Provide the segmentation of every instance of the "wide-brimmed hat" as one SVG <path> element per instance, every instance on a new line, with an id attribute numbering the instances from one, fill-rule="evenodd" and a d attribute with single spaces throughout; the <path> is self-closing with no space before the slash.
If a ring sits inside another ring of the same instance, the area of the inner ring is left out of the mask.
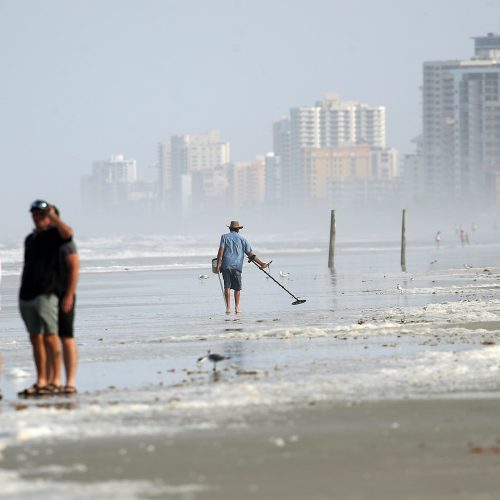
<path id="1" fill-rule="evenodd" d="M 242 229 L 243 227 L 242 225 L 241 227 L 239 221 L 231 221 L 229 226 L 226 226 L 230 229 Z"/>

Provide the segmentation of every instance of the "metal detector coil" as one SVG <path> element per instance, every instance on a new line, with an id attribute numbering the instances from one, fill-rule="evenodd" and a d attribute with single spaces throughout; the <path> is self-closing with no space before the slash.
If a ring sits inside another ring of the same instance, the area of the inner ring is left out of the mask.
<path id="1" fill-rule="evenodd" d="M 300 299 L 293 294 L 274 278 L 271 274 L 261 267 L 260 266 L 254 259 L 249 259 L 248 262 L 251 262 L 257 266 L 257 268 L 267 275 L 270 278 L 279 286 L 295 299 L 295 301 L 291 303 L 293 304 L 291 305 L 298 305 L 302 304 L 306 302 L 306 299 Z M 270 265 L 272 261 L 271 260 L 268 264 L 269 267 L 269 263 Z"/>

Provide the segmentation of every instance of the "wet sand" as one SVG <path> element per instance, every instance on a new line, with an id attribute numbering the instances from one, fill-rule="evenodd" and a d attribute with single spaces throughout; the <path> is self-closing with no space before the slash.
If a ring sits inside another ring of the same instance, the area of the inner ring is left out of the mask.
<path id="1" fill-rule="evenodd" d="M 368 499 L 393 500 L 408 499 L 462 499 L 473 500 L 498 499 L 500 495 L 500 427 L 498 420 L 500 401 L 496 399 L 453 399 L 443 400 L 382 401 L 357 403 L 315 404 L 248 417 L 245 425 L 230 424 L 225 428 L 189 431 L 173 436 L 139 436 L 106 440 L 87 439 L 83 442 L 33 442 L 4 450 L 2 468 L 17 472 L 22 479 L 44 480 L 50 492 L 50 482 L 83 493 L 90 484 L 130 481 L 142 485 L 131 498 L 167 498 L 228 500 L 265 499 L 273 500 Z"/>

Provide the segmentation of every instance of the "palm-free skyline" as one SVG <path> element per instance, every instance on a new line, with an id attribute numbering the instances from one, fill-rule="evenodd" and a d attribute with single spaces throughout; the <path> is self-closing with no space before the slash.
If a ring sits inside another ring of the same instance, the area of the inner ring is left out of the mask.
<path id="1" fill-rule="evenodd" d="M 272 149 L 272 121 L 288 113 L 290 107 L 311 104 L 333 90 L 343 98 L 387 107 L 387 144 L 398 148 L 404 154 L 412 151 L 411 139 L 421 133 L 421 99 L 422 67 L 423 61 L 471 57 L 473 36 L 500 30 L 500 1 L 443 0 L 401 4 L 395 0 L 342 2 L 321 0 L 302 2 L 233 2 L 228 0 L 194 1 L 65 1 L 0 0 L 0 50 L 3 74 L 0 84 L 2 100 L 1 125 L 2 174 L 0 196 L 10 207 L 6 228 L 29 224 L 27 208 L 31 200 L 41 196 L 59 203 L 70 217 L 79 211 L 80 176 L 89 172 L 92 162 L 119 153 L 137 159 L 142 177 L 154 177 L 158 142 L 175 134 L 202 133 L 217 127 L 230 143 L 233 160 L 249 160 Z"/>

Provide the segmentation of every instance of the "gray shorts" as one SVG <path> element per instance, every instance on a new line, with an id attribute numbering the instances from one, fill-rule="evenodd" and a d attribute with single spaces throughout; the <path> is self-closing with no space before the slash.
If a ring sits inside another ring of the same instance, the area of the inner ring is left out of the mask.
<path id="1" fill-rule="evenodd" d="M 242 286 L 241 277 L 241 271 L 234 269 L 227 269 L 225 270 L 221 270 L 223 276 L 224 282 L 224 288 L 228 289 L 232 289 L 237 291 L 241 290 Z"/>
<path id="2" fill-rule="evenodd" d="M 58 297 L 53 294 L 38 295 L 35 299 L 26 301 L 21 299 L 19 301 L 19 307 L 21 315 L 27 329 L 30 334 L 57 334 L 58 330 Z"/>

